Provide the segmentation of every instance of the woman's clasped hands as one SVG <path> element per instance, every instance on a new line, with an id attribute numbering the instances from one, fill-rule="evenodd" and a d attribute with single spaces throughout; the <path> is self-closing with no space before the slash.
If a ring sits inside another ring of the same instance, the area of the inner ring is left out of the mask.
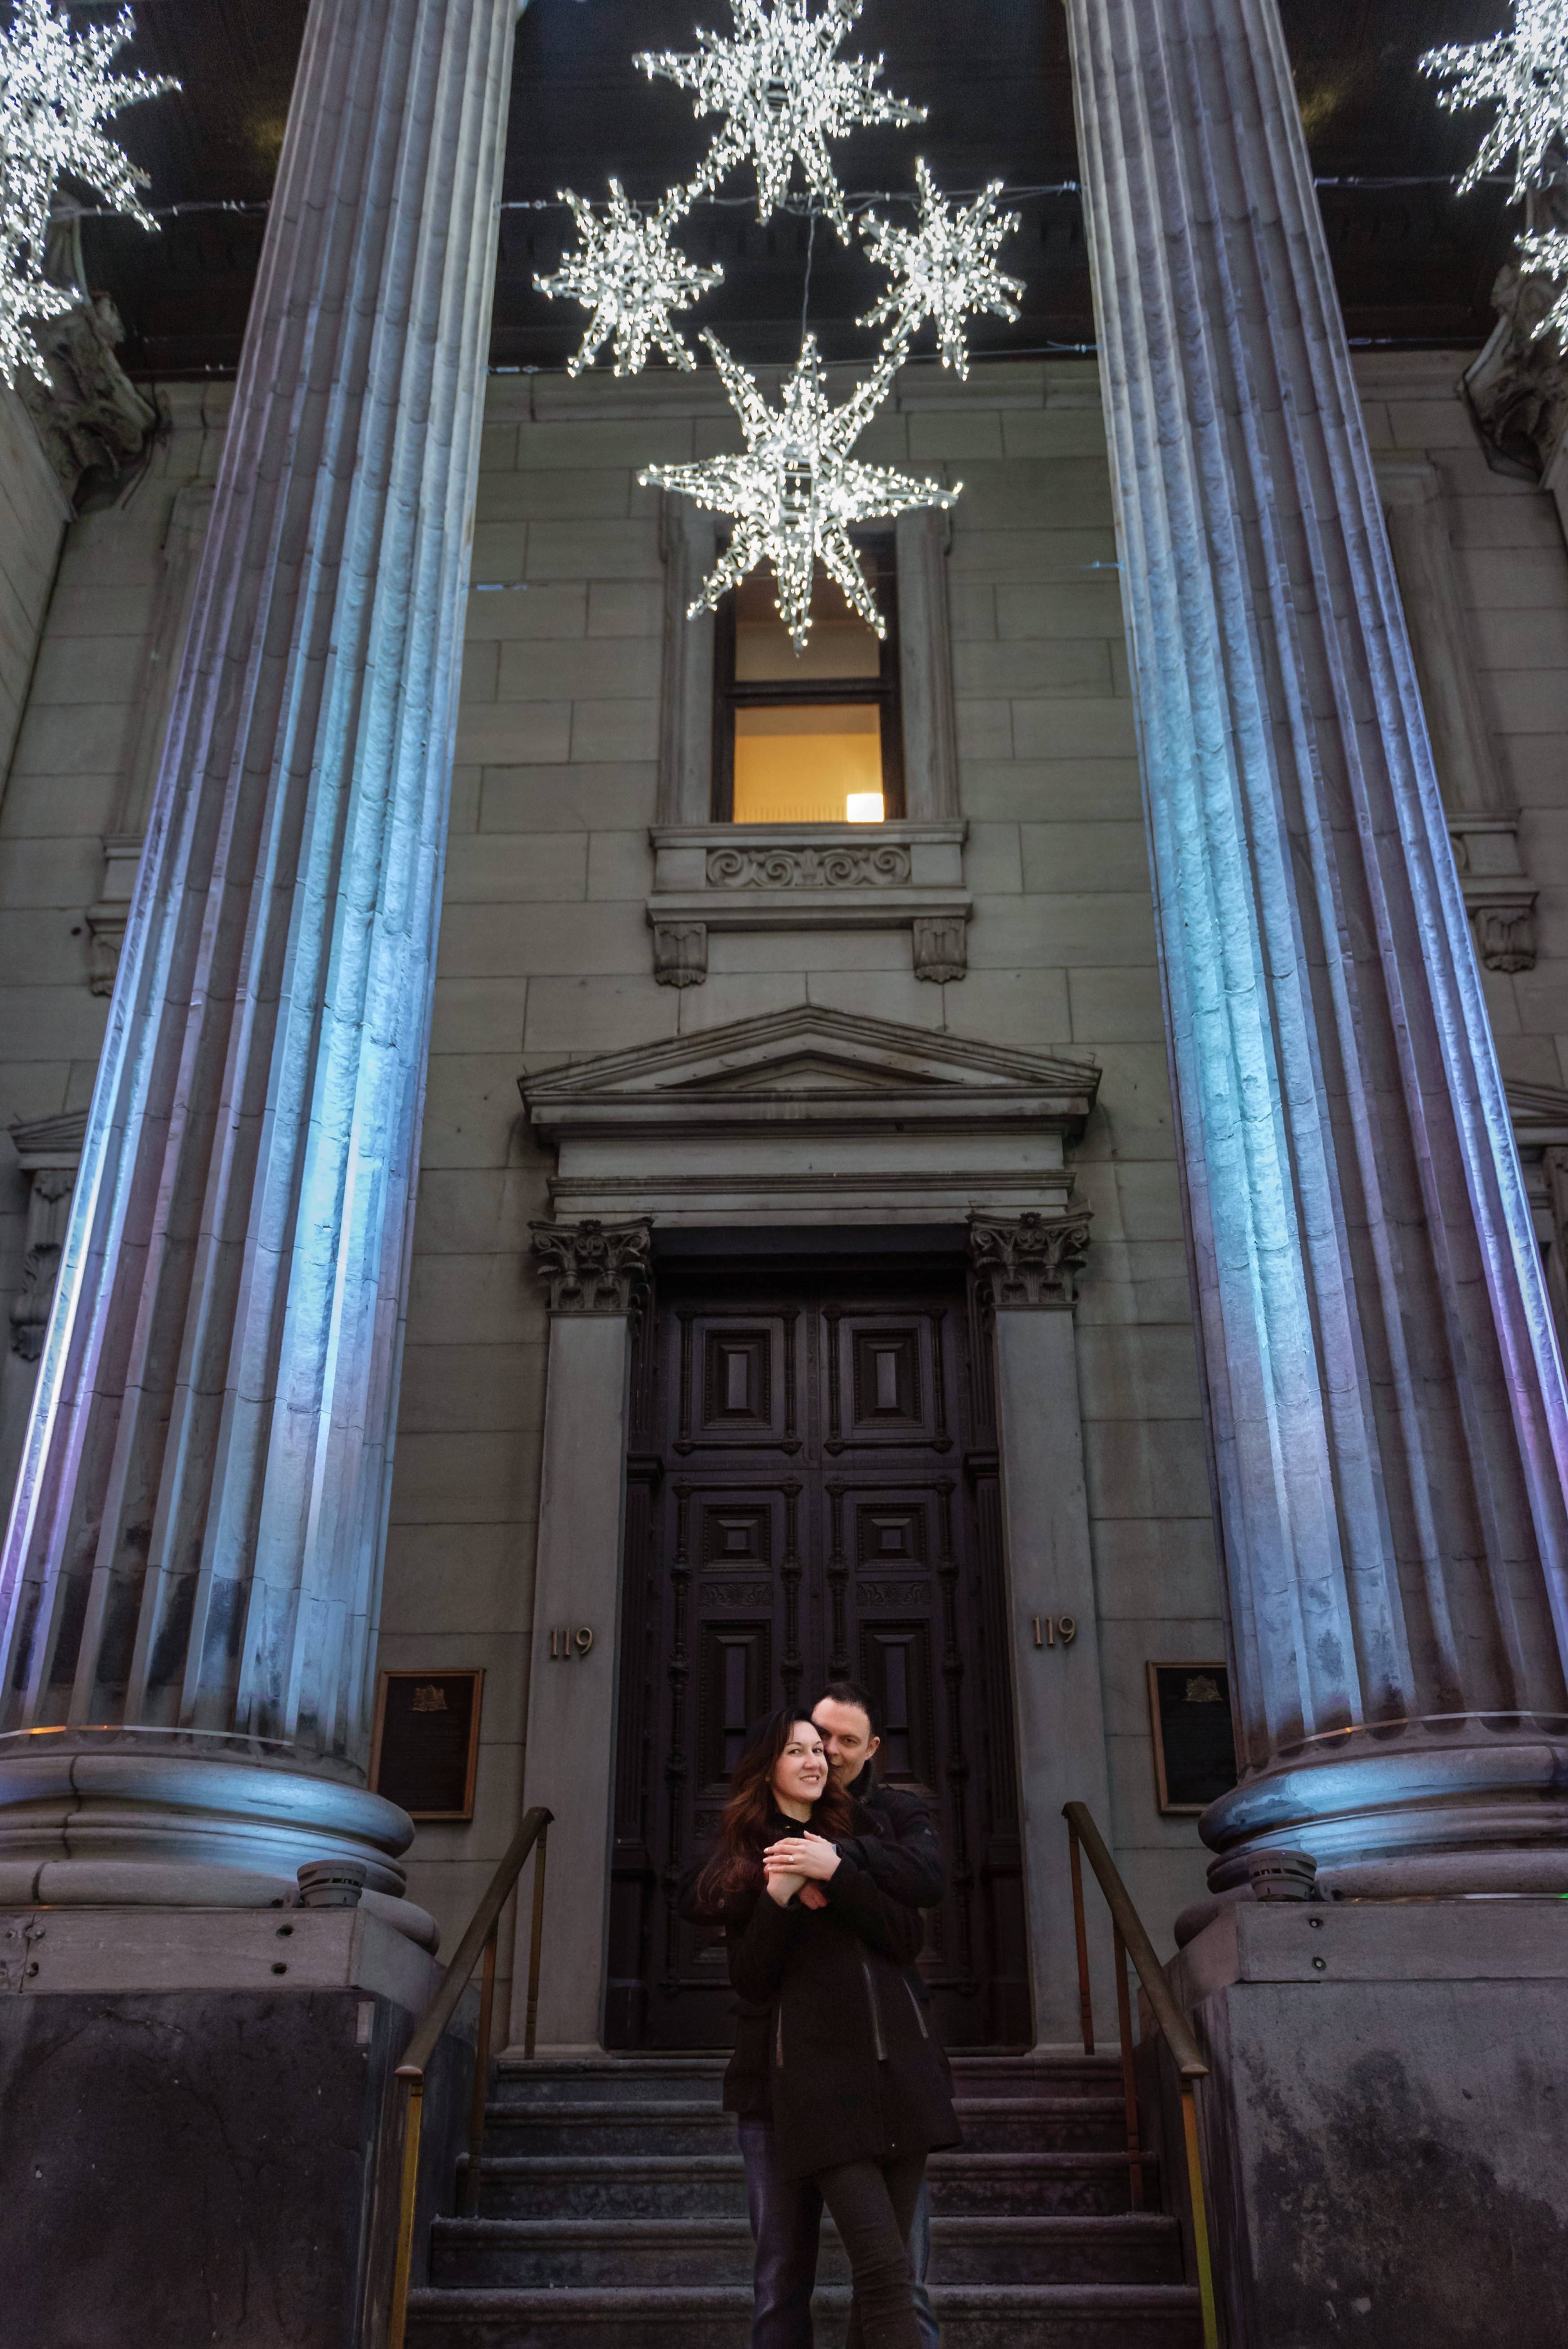
<path id="1" fill-rule="evenodd" d="M 782 1907 L 798 1893 L 804 1907 L 819 1909 L 826 1906 L 826 1897 L 820 1887 L 833 1876 L 841 1862 L 836 1845 L 808 1831 L 798 1837 L 781 1837 L 762 1854 L 768 1892 Z"/>

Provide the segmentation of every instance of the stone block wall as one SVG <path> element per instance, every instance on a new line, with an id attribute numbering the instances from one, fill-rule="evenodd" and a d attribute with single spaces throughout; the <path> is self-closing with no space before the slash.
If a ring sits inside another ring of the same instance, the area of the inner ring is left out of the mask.
<path id="1" fill-rule="evenodd" d="M 494 378 L 479 506 L 381 1649 L 387 1666 L 484 1666 L 487 1681 L 476 1821 L 419 1831 L 410 1889 L 455 1934 L 508 1838 L 520 1806 L 546 1322 L 527 1256 L 528 1220 L 547 1212 L 547 1163 L 521 1121 L 520 1074 L 810 1001 L 1020 1048 L 1093 1055 L 1103 1070 L 1099 1106 L 1075 1164 L 1095 1236 L 1078 1311 L 1079 1359 L 1111 1766 L 1113 1843 L 1157 1940 L 1203 1881 L 1194 1823 L 1156 1810 L 1144 1664 L 1223 1652 L 1171 1119 L 1155 944 L 1098 388 L 1090 362 L 979 367 L 966 387 L 916 368 L 862 445 L 866 456 L 964 483 L 948 558 L 966 884 L 975 897 L 967 977 L 938 986 L 913 977 L 907 931 L 713 934 L 706 985 L 656 985 L 645 913 L 656 806 L 663 582 L 656 495 L 635 485 L 636 467 L 731 446 L 734 426 L 711 378 Z M 0 1124 L 86 1104 L 108 1005 L 92 991 L 89 923 L 136 752 L 138 716 L 158 687 L 158 598 L 176 496 L 212 477 L 226 393 L 172 386 L 173 429 L 126 502 L 73 524 L 0 816 Z M 1539 1084 L 1568 1083 L 1562 958 L 1568 954 L 1568 552 L 1549 499 L 1490 470 L 1455 390 L 1460 355 L 1384 355 L 1361 362 L 1377 447 L 1438 468 L 1487 722 L 1521 812 L 1521 854 L 1539 895 L 1535 970 L 1487 976 L 1506 1071 Z M 0 1166 L 0 1298 L 20 1281 L 25 1178 Z M 0 495 L 16 462 L 0 443 Z"/>

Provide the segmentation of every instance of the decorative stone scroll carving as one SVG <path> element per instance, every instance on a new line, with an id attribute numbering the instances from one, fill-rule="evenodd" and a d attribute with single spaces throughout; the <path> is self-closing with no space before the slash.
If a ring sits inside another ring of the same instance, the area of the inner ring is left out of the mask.
<path id="1" fill-rule="evenodd" d="M 634 1309 L 650 1275 L 651 1230 L 646 1222 L 608 1225 L 597 1218 L 586 1218 L 577 1224 L 531 1223 L 536 1268 L 548 1284 L 550 1312 L 624 1314 Z"/>
<path id="2" fill-rule="evenodd" d="M 970 1218 L 970 1250 L 982 1303 L 994 1311 L 1018 1309 L 1069 1309 L 1077 1303 L 1077 1278 L 1087 1259 L 1091 1216 L 1087 1209 L 1053 1217 L 1031 1211 L 1015 1219 L 1000 1219 L 976 1215 Z"/>
<path id="3" fill-rule="evenodd" d="M 1461 881 L 1470 910 L 1481 961 L 1488 969 L 1510 975 L 1534 968 L 1538 950 L 1535 920 L 1536 890 L 1530 887 L 1505 888 L 1503 894 L 1472 895 L 1461 861 Z"/>
<path id="4" fill-rule="evenodd" d="M 841 847 L 715 848 L 707 859 L 707 885 L 725 888 L 856 887 L 904 885 L 912 878 L 912 858 L 906 846 L 851 844 Z"/>

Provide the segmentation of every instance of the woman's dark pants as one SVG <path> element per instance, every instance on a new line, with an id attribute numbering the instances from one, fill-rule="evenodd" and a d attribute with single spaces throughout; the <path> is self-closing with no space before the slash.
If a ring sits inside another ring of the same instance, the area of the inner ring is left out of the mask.
<path id="1" fill-rule="evenodd" d="M 885 2162 L 858 2161 L 816 2173 L 816 2183 L 838 2230 L 851 2264 L 853 2298 L 845 2349 L 922 2349 L 911 2285 L 908 2239 L 924 2176 L 924 2152 Z"/>
<path id="2" fill-rule="evenodd" d="M 782 2178 L 778 2172 L 772 2127 L 767 2119 L 747 2116 L 739 2120 L 739 2142 L 744 2159 L 751 2228 L 756 2248 L 751 2349 L 812 2349 L 811 2302 L 817 2271 L 822 2199 L 814 2178 Z M 919 2196 L 908 2246 L 908 2265 L 922 2349 L 939 2349 L 940 2335 L 924 2282 L 929 2253 L 929 2230 L 923 2189 Z"/>

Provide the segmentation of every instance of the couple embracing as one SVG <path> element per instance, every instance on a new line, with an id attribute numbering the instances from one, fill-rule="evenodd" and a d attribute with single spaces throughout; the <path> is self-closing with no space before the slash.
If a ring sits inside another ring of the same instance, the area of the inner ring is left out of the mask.
<path id="1" fill-rule="evenodd" d="M 850 2260 L 854 2292 L 847 2349 L 935 2349 L 938 2333 L 923 2285 L 928 2236 L 923 2175 L 928 2153 L 958 2141 L 950 2080 L 913 1964 L 923 1937 L 920 1910 L 936 1905 L 944 1889 L 943 1857 L 923 1803 L 877 1783 L 875 1708 L 857 1683 L 833 1682 L 810 1711 L 784 1708 L 749 1733 L 711 1851 L 683 1889 L 682 1909 L 692 1922 L 723 1927 L 739 2018 L 735 2053 L 725 2076 L 725 2107 L 738 2114 L 756 2253 L 752 2349 L 809 2349 L 821 2208 L 830 2209 Z"/>

